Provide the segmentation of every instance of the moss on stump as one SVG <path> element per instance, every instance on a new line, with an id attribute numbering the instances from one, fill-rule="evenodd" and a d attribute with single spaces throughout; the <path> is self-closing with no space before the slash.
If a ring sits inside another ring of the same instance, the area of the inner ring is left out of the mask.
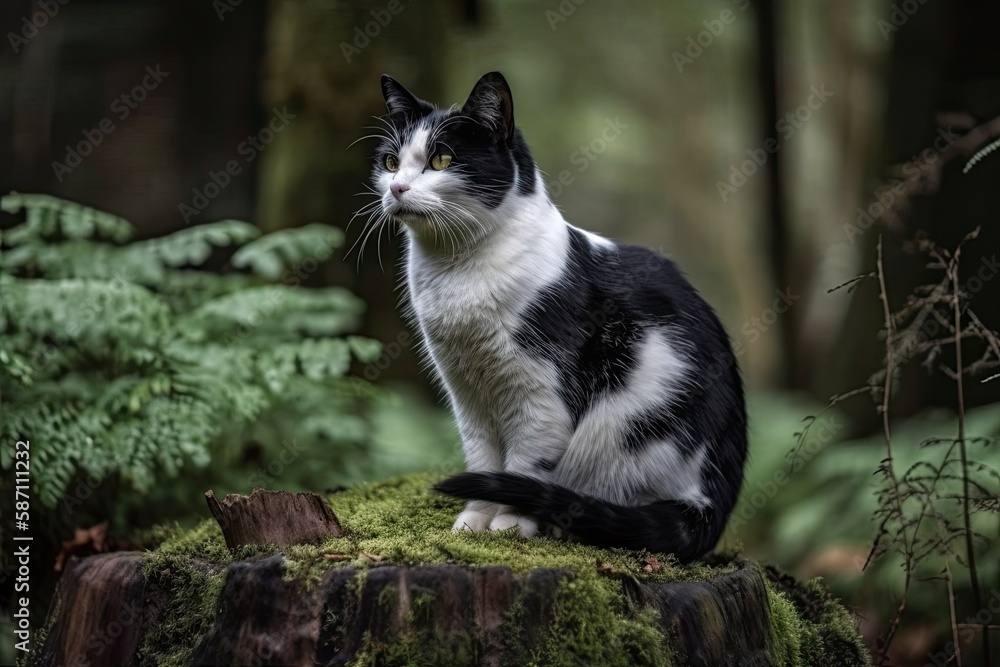
<path id="1" fill-rule="evenodd" d="M 37 664 L 386 666 L 391 665 L 525 665 L 800 666 L 854 667 L 871 664 L 848 614 L 817 581 L 802 585 L 776 571 L 734 557 L 681 567 L 664 555 L 602 549 L 545 538 L 525 540 L 508 533 L 453 533 L 449 528 L 461 504 L 429 490 L 437 475 L 415 475 L 338 493 L 329 499 L 345 532 L 316 544 L 280 547 L 251 545 L 228 549 L 217 524 L 209 519 L 190 531 L 170 533 L 156 550 L 145 554 L 108 554 L 72 561 L 61 582 L 46 626 L 46 639 L 35 655 Z"/>

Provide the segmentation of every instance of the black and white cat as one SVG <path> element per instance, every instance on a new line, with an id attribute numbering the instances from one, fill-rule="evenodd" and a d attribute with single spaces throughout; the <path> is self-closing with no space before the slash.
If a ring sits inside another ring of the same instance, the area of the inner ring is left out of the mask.
<path id="1" fill-rule="evenodd" d="M 462 439 L 467 471 L 438 484 L 437 491 L 469 500 L 454 528 L 476 531 L 516 528 L 528 538 L 543 524 L 558 526 L 584 543 L 673 553 L 683 562 L 702 556 L 716 544 L 741 487 L 747 444 L 747 419 L 740 375 L 726 334 L 716 315 L 669 260 L 647 249 L 617 243 L 568 225 L 550 198 L 520 131 L 515 127 L 511 92 L 501 73 L 483 75 L 462 109 L 437 110 L 386 75 L 380 80 L 389 114 L 374 160 L 375 226 L 394 219 L 406 227 L 408 300 L 432 365 L 449 396 Z"/>

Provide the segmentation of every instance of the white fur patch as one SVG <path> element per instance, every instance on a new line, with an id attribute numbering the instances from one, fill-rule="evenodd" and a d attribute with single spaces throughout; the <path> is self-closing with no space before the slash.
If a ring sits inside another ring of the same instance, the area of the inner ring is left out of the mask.
<path id="1" fill-rule="evenodd" d="M 707 502 L 701 491 L 700 476 L 704 452 L 686 460 L 675 442 L 647 443 L 639 454 L 625 452 L 621 443 L 630 422 L 654 410 L 666 410 L 665 403 L 687 390 L 690 374 L 689 366 L 662 330 L 650 330 L 639 346 L 636 365 L 623 389 L 610 392 L 589 410 L 578 425 L 566 454 L 555 470 L 555 481 L 576 491 L 622 505 L 635 506 L 666 498 L 683 499 L 700 505 Z"/>
<path id="2" fill-rule="evenodd" d="M 531 472 L 538 457 L 558 458 L 569 443 L 572 419 L 559 394 L 559 373 L 553 364 L 531 356 L 513 338 L 526 309 L 537 299 L 540 291 L 560 278 L 565 267 L 569 231 L 558 215 L 538 215 L 553 210 L 525 197 L 508 196 L 486 224 L 507 226 L 511 231 L 490 235 L 458 259 L 427 250 L 424 244 L 411 239 L 408 262 L 411 306 L 425 338 L 427 349 L 449 394 L 462 437 L 468 470 Z"/>

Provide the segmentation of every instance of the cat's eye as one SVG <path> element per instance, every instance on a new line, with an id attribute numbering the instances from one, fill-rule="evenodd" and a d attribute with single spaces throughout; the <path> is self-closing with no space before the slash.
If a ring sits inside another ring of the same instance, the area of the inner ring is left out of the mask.
<path id="1" fill-rule="evenodd" d="M 385 161 L 384 161 L 386 169 L 392 172 L 396 172 L 399 168 L 399 162 L 396 156 L 390 154 L 385 156 Z"/>
<path id="2" fill-rule="evenodd" d="M 452 160 L 452 156 L 447 154 L 437 153 L 430 159 L 430 166 L 435 170 L 442 170 L 448 167 Z"/>

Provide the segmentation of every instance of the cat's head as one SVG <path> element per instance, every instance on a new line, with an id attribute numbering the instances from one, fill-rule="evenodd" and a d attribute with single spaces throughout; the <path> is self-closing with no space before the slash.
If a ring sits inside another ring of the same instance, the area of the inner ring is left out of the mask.
<path id="1" fill-rule="evenodd" d="M 477 83 L 463 106 L 442 110 L 416 97 L 391 77 L 383 75 L 380 83 L 389 114 L 383 119 L 385 132 L 375 153 L 372 180 L 378 201 L 375 212 L 404 223 L 414 234 L 446 243 L 472 242 L 495 226 L 515 199 L 532 196 L 539 187 L 534 163 L 520 133 L 515 127 L 512 95 L 506 80 L 498 71 L 483 76 Z"/>

